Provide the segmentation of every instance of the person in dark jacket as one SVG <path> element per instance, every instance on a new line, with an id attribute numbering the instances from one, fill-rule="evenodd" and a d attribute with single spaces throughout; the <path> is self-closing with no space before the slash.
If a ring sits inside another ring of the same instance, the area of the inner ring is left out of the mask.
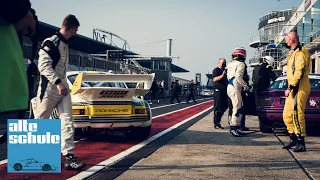
<path id="1" fill-rule="evenodd" d="M 35 79 L 39 76 L 39 72 L 36 64 L 30 59 L 28 59 L 27 76 L 28 81 L 29 95 L 29 100 L 31 100 L 35 95 L 35 91 L 36 93 L 34 86 L 35 88 Z"/>
<path id="2" fill-rule="evenodd" d="M 180 86 L 178 82 L 178 81 L 177 79 L 174 83 L 173 81 L 172 88 L 172 97 L 170 103 L 173 104 L 173 100 L 176 99 L 177 99 L 178 103 L 180 103 L 180 101 L 178 97 L 179 89 L 180 91 Z"/>
<path id="3" fill-rule="evenodd" d="M 218 67 L 215 68 L 212 73 L 213 78 L 212 79 L 214 87 L 214 96 L 213 94 L 214 102 L 214 116 L 213 120 L 214 128 L 217 129 L 224 129 L 224 128 L 221 124 L 221 120 L 224 113 L 228 107 L 228 103 L 227 86 L 227 78 L 226 74 L 227 72 L 225 68 L 226 68 L 226 62 L 225 58 L 220 58 L 218 62 Z"/>
<path id="4" fill-rule="evenodd" d="M 258 105 L 260 97 L 261 92 L 265 91 L 269 88 L 271 81 L 275 81 L 277 79 L 277 75 L 273 72 L 273 68 L 272 67 L 274 60 L 274 58 L 270 56 L 266 56 L 261 59 L 260 58 L 260 63 L 258 66 L 254 67 L 252 78 L 253 86 L 253 90 L 255 94 L 255 98 L 256 106 Z"/>
<path id="5" fill-rule="evenodd" d="M 155 79 L 154 80 L 151 87 L 151 97 L 150 104 L 152 104 L 152 101 L 156 99 L 158 104 L 160 103 L 160 101 L 157 94 L 159 89 L 158 83 L 157 83 Z"/>
<path id="6" fill-rule="evenodd" d="M 190 99 L 192 98 L 192 99 L 195 103 L 196 101 L 194 97 L 194 82 L 192 79 L 188 87 L 188 97 L 186 103 L 189 103 Z"/>

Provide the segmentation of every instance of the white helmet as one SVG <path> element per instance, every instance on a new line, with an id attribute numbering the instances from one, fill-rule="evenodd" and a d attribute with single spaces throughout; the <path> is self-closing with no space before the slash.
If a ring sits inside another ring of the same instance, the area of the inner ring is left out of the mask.
<path id="1" fill-rule="evenodd" d="M 274 61 L 275 61 L 273 57 L 269 56 L 264 56 L 263 58 L 265 62 L 269 64 L 271 66 L 273 66 Z"/>

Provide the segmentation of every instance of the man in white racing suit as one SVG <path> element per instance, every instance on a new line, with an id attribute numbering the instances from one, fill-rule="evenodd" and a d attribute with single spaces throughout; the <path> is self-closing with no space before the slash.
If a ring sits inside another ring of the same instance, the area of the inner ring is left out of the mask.
<path id="1" fill-rule="evenodd" d="M 69 53 L 68 42 L 76 33 L 80 24 L 74 15 L 69 15 L 64 19 L 61 30 L 55 35 L 44 40 L 40 49 L 39 54 L 38 67 L 40 74 L 40 81 L 37 96 L 37 107 L 35 115 L 35 119 L 49 119 L 51 114 L 56 107 L 61 122 L 62 133 L 61 150 L 64 157 L 65 155 L 65 169 L 77 170 L 86 166 L 82 163 L 78 163 L 74 153 L 75 146 L 74 141 L 74 130 L 72 108 L 71 97 L 66 78 L 66 72 L 68 67 L 69 57 Z"/>
<path id="2" fill-rule="evenodd" d="M 246 66 L 244 60 L 245 62 L 246 56 L 246 52 L 244 48 L 236 48 L 233 53 L 232 56 L 232 62 L 229 63 L 227 67 L 227 77 L 228 81 L 227 92 L 228 95 L 231 100 L 233 106 L 232 115 L 230 119 L 230 133 L 234 136 L 238 137 L 242 135 L 240 128 L 241 119 L 244 114 L 243 110 L 242 91 L 245 91 L 249 89 L 248 85 L 247 84 L 243 79 L 244 73 Z"/>

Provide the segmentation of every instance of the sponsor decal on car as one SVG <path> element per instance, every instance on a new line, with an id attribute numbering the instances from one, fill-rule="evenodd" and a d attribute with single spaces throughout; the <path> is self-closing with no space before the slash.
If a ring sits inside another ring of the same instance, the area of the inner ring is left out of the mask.
<path id="1" fill-rule="evenodd" d="M 127 109 L 96 109 L 95 112 L 129 112 L 129 110 Z"/>

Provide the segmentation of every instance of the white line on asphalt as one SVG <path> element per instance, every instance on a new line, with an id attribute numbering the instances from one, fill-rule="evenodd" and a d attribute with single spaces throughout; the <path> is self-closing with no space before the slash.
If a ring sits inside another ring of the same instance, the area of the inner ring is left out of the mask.
<path id="1" fill-rule="evenodd" d="M 0 161 L 0 165 L 4 164 L 8 162 L 6 158 L 5 160 Z"/>
<path id="2" fill-rule="evenodd" d="M 166 107 L 175 105 L 179 104 L 177 103 L 165 105 L 161 106 L 158 106 L 151 108 L 152 110 L 155 109 Z M 211 98 L 204 98 L 200 99 L 196 99 L 198 100 L 202 100 L 209 99 Z M 183 103 L 180 103 L 181 104 L 186 104 L 186 102 L 181 102 Z"/>
<path id="3" fill-rule="evenodd" d="M 164 116 L 170 114 L 180 111 L 184 110 L 188 108 L 200 105 L 205 103 L 209 101 L 206 101 L 204 102 L 190 106 L 186 107 L 185 108 L 173 111 L 167 113 L 152 117 L 152 119 Z M 0 165 L 7 163 L 7 159 L 0 161 Z M 79 142 L 80 141 L 75 141 L 75 143 Z M 203 98 L 206 99 L 208 98 Z"/>
<path id="4" fill-rule="evenodd" d="M 156 139 L 171 131 L 175 129 L 181 125 L 204 113 L 208 111 L 212 108 L 212 106 L 208 108 L 191 117 L 190 117 L 179 123 L 159 133 L 140 143 L 106 160 L 76 175 L 68 179 L 69 180 L 76 180 L 83 179 L 89 176 L 106 167 L 108 167 L 123 159 L 129 155 L 130 154 L 140 149 Z M 165 115 L 159 115 L 161 116 L 156 116 L 158 117 L 163 116 Z M 196 104 L 199 105 L 201 104 Z"/>

